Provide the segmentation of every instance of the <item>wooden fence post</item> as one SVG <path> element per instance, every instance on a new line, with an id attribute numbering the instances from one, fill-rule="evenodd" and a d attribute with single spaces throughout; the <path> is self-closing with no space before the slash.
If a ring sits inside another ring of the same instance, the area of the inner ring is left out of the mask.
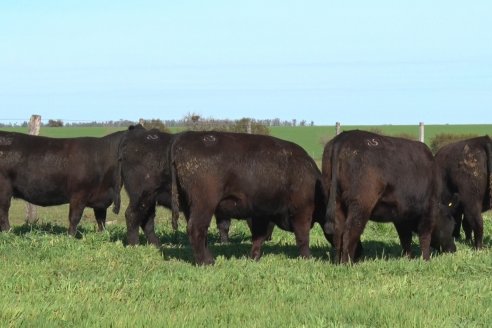
<path id="1" fill-rule="evenodd" d="M 336 126 L 335 127 L 336 131 L 336 135 L 339 135 L 341 131 L 339 130 L 341 129 L 340 122 L 336 122 Z"/>
<path id="2" fill-rule="evenodd" d="M 419 140 L 420 142 L 424 142 L 424 130 L 425 130 L 424 126 L 424 122 L 420 122 L 419 125 Z"/>
<path id="3" fill-rule="evenodd" d="M 29 122 L 28 127 L 29 131 L 28 132 L 29 135 L 39 135 L 40 128 L 41 122 L 41 116 L 39 115 L 32 115 Z M 34 205 L 27 202 L 26 203 L 26 217 L 25 222 L 29 224 L 31 224 L 35 223 L 38 219 L 37 207 Z"/>
<path id="4" fill-rule="evenodd" d="M 248 134 L 252 134 L 252 125 L 251 120 L 248 120 L 247 131 Z"/>

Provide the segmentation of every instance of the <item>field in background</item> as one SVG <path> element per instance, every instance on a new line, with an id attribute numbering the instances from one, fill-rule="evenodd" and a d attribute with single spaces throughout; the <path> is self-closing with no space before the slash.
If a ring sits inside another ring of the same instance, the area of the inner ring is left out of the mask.
<path id="1" fill-rule="evenodd" d="M 98 234 L 92 209 L 85 209 L 78 239 L 67 237 L 68 206 L 39 208 L 40 219 L 36 225 L 24 225 L 25 202 L 13 199 L 10 212 L 12 232 L 0 234 L 0 263 L 2 267 L 0 278 L 0 326 L 108 326 L 123 327 L 134 326 L 207 327 L 362 327 L 487 327 L 492 325 L 492 218 L 490 212 L 485 215 L 484 250 L 474 251 L 464 240 L 457 243 L 458 251 L 454 254 L 434 255 L 429 264 L 417 259 L 409 260 L 401 258 L 398 238 L 393 225 L 369 223 L 362 236 L 366 260 L 354 266 L 335 266 L 330 261 L 332 250 L 318 225 L 311 232 L 312 260 L 298 259 L 294 234 L 275 229 L 272 241 L 265 243 L 263 257 L 258 263 L 248 259 L 251 243 L 249 230 L 244 222 L 234 220 L 231 230 L 231 244 L 219 245 L 217 229 L 212 221 L 209 239 L 212 251 L 217 258 L 215 267 L 194 267 L 183 218 L 178 233 L 172 232 L 169 211 L 159 207 L 156 217 L 158 234 L 164 246 L 160 251 L 151 246 L 126 247 L 126 229 L 123 215 L 129 200 L 123 190 L 121 212 L 118 216 L 108 211 L 108 230 Z M 334 137 L 335 127 L 272 128 L 272 135 L 297 142 L 319 161 L 322 151 L 321 139 Z M 86 136 L 101 136 L 116 130 L 101 128 L 41 128 L 42 135 L 62 137 Z M 464 126 L 426 126 L 426 140 L 436 133 L 485 134 L 492 130 L 492 125 Z M 345 127 L 341 129 L 377 129 L 389 134 L 418 134 L 418 126 Z M 419 249 L 414 237 L 413 251 L 418 255 Z"/>
<path id="2" fill-rule="evenodd" d="M 324 144 L 335 135 L 335 125 L 331 126 L 270 127 L 271 135 L 283 139 L 295 142 L 301 146 L 317 161 L 321 161 Z M 456 134 L 470 134 L 483 135 L 487 134 L 492 135 L 492 124 L 485 124 L 481 125 L 425 125 L 425 142 L 429 145 L 431 139 L 437 134 L 443 133 Z M 125 129 L 123 128 L 87 127 L 82 128 L 78 127 L 65 127 L 61 128 L 53 127 L 42 127 L 39 135 L 53 137 L 68 137 L 89 136 L 100 137 L 110 133 Z M 418 140 L 419 132 L 419 125 L 386 125 L 364 126 L 345 126 L 341 125 L 341 131 L 348 130 L 359 129 L 373 131 L 381 131 L 385 134 L 390 135 L 406 135 L 413 136 Z M 27 128 L 0 128 L 0 130 L 22 132 L 27 134 Z M 172 133 L 183 129 L 177 128 L 171 128 Z"/>
<path id="3" fill-rule="evenodd" d="M 287 140 L 295 142 L 302 146 L 315 160 L 321 160 L 323 151 L 324 144 L 335 136 L 335 126 L 291 127 L 270 127 L 271 135 Z M 437 134 L 445 133 L 456 134 L 470 134 L 483 135 L 487 134 L 492 135 L 492 124 L 486 124 L 482 125 L 425 125 L 424 141 L 428 146 L 431 139 Z M 418 141 L 419 133 L 419 125 L 388 125 L 366 126 L 342 126 L 340 130 L 345 131 L 357 129 L 372 131 L 382 131 L 384 134 L 393 136 L 406 135 L 414 136 Z"/>

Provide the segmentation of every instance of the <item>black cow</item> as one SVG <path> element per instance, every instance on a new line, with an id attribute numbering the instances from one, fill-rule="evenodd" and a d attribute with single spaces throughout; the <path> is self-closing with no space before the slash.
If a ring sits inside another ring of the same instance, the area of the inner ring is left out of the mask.
<path id="1" fill-rule="evenodd" d="M 187 231 L 197 264 L 212 264 L 214 260 L 207 246 L 207 231 L 213 214 L 218 209 L 227 216 L 241 218 L 252 217 L 252 246 L 251 255 L 255 260 L 261 257 L 261 246 L 266 237 L 269 222 L 272 221 L 281 228 L 294 232 L 301 256 L 306 257 L 310 256 L 309 245 L 309 232 L 315 217 L 324 220 L 324 198 L 321 180 L 321 174 L 315 163 L 301 147 L 293 143 L 268 136 L 220 132 L 185 132 L 176 136 L 171 148 L 172 173 L 173 217 L 177 217 L 181 208 L 188 222 Z"/>
<path id="2" fill-rule="evenodd" d="M 458 208 L 455 215 L 457 222 L 457 227 L 455 237 L 459 237 L 459 225 L 463 214 L 464 218 L 463 225 L 467 239 L 471 239 L 471 230 L 473 231 L 475 247 L 479 249 L 483 246 L 483 223 L 482 212 L 491 209 L 492 195 L 492 140 L 487 136 L 482 136 L 453 143 L 442 147 L 435 155 L 436 161 L 441 169 L 444 188 L 443 198 L 442 202 L 448 202 L 452 195 L 457 194 L 459 202 Z"/>
<path id="3" fill-rule="evenodd" d="M 107 208 L 114 202 L 113 212 L 118 213 L 120 205 L 121 178 L 119 174 L 118 151 L 124 132 L 117 132 L 101 138 L 88 137 L 72 138 L 52 138 L 0 131 L 0 199 L 0 231 L 6 231 L 10 229 L 8 213 L 12 197 L 23 199 L 31 203 L 42 206 L 49 206 L 69 203 L 69 235 L 75 235 L 82 214 L 85 207 L 90 207 L 94 209 L 95 216 L 100 230 L 104 228 Z"/>
<path id="4" fill-rule="evenodd" d="M 453 220 L 447 209 L 440 207 L 438 202 L 440 189 L 436 166 L 431 152 L 425 144 L 400 138 L 382 136 L 374 133 L 356 130 L 342 133 L 333 139 L 325 146 L 322 163 L 323 180 L 325 187 L 329 192 L 327 221 L 334 224 L 334 245 L 336 252 L 335 260 L 342 263 L 357 260 L 356 253 L 360 237 L 369 218 L 378 222 L 393 222 L 397 230 L 403 250 L 407 256 L 411 256 L 411 247 L 412 231 L 416 231 L 419 236 L 421 250 L 424 259 L 428 260 L 430 256 L 431 235 L 436 246 L 446 251 L 455 251 L 455 246 L 452 236 Z"/>
<path id="5" fill-rule="evenodd" d="M 154 226 L 155 209 L 157 201 L 163 206 L 171 207 L 171 195 L 170 191 L 171 179 L 168 156 L 168 152 L 174 135 L 154 130 L 146 130 L 140 124 L 135 127 L 131 127 L 124 139 L 120 150 L 121 166 L 121 174 L 124 186 L 129 198 L 129 204 L 125 212 L 127 230 L 128 244 L 135 245 L 139 243 L 138 233 L 140 226 L 144 232 L 148 242 L 159 247 L 161 243 L 155 233 Z"/>
<path id="6" fill-rule="evenodd" d="M 155 130 L 147 130 L 140 125 L 130 127 L 120 149 L 122 177 L 124 185 L 129 197 L 129 204 L 125 212 L 127 227 L 128 243 L 133 246 L 139 243 L 138 233 L 140 226 L 143 230 L 148 242 L 158 247 L 161 243 L 155 233 L 155 216 L 156 204 L 171 209 L 171 174 L 169 162 L 169 149 L 175 135 Z M 230 225 L 230 217 L 219 208 L 215 213 L 217 225 L 220 235 L 221 242 L 228 242 L 228 233 Z M 173 227 L 177 230 L 177 221 L 173 219 Z M 270 235 L 273 228 L 270 226 Z"/>

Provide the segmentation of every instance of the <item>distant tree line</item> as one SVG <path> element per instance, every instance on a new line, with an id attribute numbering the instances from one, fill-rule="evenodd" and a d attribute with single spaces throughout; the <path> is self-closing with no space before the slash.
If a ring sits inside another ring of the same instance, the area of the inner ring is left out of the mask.
<path id="1" fill-rule="evenodd" d="M 182 119 L 176 120 L 144 119 L 146 128 L 157 128 L 163 131 L 171 127 L 181 127 L 190 130 L 214 130 L 251 133 L 260 134 L 269 134 L 269 127 L 278 126 L 314 126 L 314 122 L 310 120 L 309 124 L 306 120 L 297 121 L 296 119 L 288 120 L 282 120 L 278 118 L 260 120 L 249 118 L 243 118 L 239 120 L 204 118 L 196 114 L 192 113 L 187 115 Z M 49 119 L 48 122 L 43 121 L 40 126 L 44 127 L 128 127 L 128 126 L 137 124 L 140 122 L 120 119 L 116 121 L 71 121 L 65 122 L 60 119 Z M 0 123 L 0 127 L 27 127 L 29 122 L 25 121 L 21 123 Z"/>

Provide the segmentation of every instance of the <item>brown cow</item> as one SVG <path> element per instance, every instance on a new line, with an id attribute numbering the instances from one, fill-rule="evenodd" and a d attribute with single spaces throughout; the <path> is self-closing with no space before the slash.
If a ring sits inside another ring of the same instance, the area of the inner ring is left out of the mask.
<path id="1" fill-rule="evenodd" d="M 411 249 L 412 232 L 416 231 L 419 235 L 421 251 L 424 259 L 428 260 L 430 256 L 431 235 L 433 234 L 433 243 L 446 251 L 454 251 L 455 247 L 452 235 L 453 221 L 447 210 L 438 205 L 440 186 L 437 177 L 437 169 L 431 152 L 425 144 L 400 138 L 388 137 L 368 132 L 356 130 L 342 133 L 333 139 L 325 146 L 322 167 L 325 189 L 329 190 L 329 198 L 327 214 L 327 221 L 334 223 L 334 245 L 336 252 L 336 261 L 342 263 L 357 260 L 356 249 L 365 226 L 369 219 L 379 222 L 393 222 L 397 230 L 404 253 L 410 257 Z"/>

